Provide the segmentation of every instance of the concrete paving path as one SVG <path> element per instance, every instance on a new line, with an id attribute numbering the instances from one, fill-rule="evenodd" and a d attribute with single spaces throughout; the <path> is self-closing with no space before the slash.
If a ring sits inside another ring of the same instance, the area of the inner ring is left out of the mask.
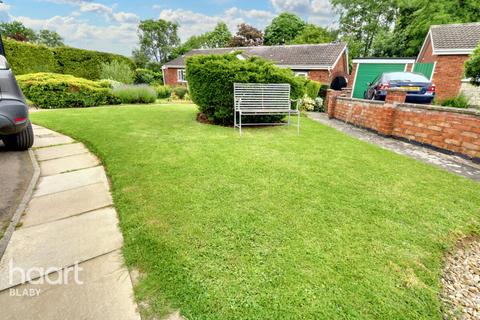
<path id="1" fill-rule="evenodd" d="M 106 175 L 98 159 L 81 144 L 68 137 L 39 126 L 33 126 L 36 138 L 34 148 L 41 172 L 36 188 L 20 223 L 12 235 L 5 252 L 0 261 L 0 319 L 116 319 L 140 319 L 133 297 L 133 290 L 130 274 L 124 265 L 121 249 L 124 240 L 118 226 L 117 213 L 113 206 Z"/>
<path id="2" fill-rule="evenodd" d="M 325 113 L 312 112 L 308 112 L 307 116 L 312 119 L 323 124 L 349 135 L 364 141 L 375 144 L 383 148 L 441 168 L 461 176 L 480 182 L 480 165 L 468 160 L 462 158 L 458 156 L 445 154 L 431 149 L 391 138 L 383 137 L 374 133 L 334 119 L 329 119 Z"/>

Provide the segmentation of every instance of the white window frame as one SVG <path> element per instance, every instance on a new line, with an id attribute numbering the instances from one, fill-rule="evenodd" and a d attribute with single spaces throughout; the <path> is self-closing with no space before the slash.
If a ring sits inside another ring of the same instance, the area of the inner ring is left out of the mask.
<path id="1" fill-rule="evenodd" d="M 185 83 L 187 82 L 186 77 L 186 70 L 184 69 L 177 69 L 177 81 L 180 82 Z"/>
<path id="2" fill-rule="evenodd" d="M 297 77 L 303 77 L 308 78 L 308 72 L 304 71 L 297 71 L 299 72 L 294 72 L 294 75 Z"/>

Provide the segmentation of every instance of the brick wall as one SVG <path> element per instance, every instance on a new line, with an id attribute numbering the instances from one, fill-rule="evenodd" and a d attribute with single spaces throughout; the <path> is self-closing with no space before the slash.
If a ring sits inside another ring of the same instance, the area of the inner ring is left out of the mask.
<path id="1" fill-rule="evenodd" d="M 461 81 L 464 77 L 464 62 L 469 59 L 468 55 L 443 55 L 441 56 L 436 56 L 436 64 L 432 81 L 436 86 L 436 98 L 440 101 L 457 96 L 460 93 Z"/>
<path id="2" fill-rule="evenodd" d="M 404 103 L 405 99 L 405 92 L 390 91 L 385 102 L 373 101 L 343 97 L 337 92 L 329 90 L 327 96 L 328 117 L 339 119 L 348 123 L 373 130 L 380 134 L 409 140 L 447 151 L 460 154 L 475 161 L 480 163 L 480 111 L 469 109 L 460 109 Z"/>
<path id="3" fill-rule="evenodd" d="M 164 84 L 166 85 L 173 86 L 178 85 L 177 72 L 178 69 L 174 68 L 168 68 L 163 70 L 164 74 Z"/>

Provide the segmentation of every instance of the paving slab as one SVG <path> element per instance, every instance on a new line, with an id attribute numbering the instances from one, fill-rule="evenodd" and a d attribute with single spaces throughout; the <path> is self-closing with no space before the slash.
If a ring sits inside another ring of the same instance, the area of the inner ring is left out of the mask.
<path id="1" fill-rule="evenodd" d="M 25 284 L 0 292 L 0 302 L 2 318 L 15 320 L 34 319 L 47 319 L 52 320 L 79 319 L 126 320 L 140 320 L 140 316 L 136 310 L 132 295 L 132 286 L 127 269 L 123 266 L 121 254 L 119 250 L 80 264 L 78 270 L 78 279 L 84 284 L 76 284 L 74 268 L 69 268 L 69 273 L 51 274 L 48 278 L 51 284 L 46 281 L 42 284 Z M 54 284 L 60 283 L 59 279 L 67 279 L 67 284 Z M 27 293 L 26 297 L 21 295 Z"/>
<path id="2" fill-rule="evenodd" d="M 38 161 L 43 161 L 55 159 L 63 157 L 75 155 L 85 153 L 89 151 L 83 144 L 79 143 L 73 143 L 71 144 L 61 145 L 57 146 L 40 148 L 35 150 L 35 155 Z"/>
<path id="3" fill-rule="evenodd" d="M 31 226 L 66 218 L 86 212 L 109 206 L 113 204 L 110 193 L 105 187 L 104 182 L 65 191 L 33 198 L 30 202 L 21 223 L 23 227 Z"/>
<path id="4" fill-rule="evenodd" d="M 103 167 L 99 166 L 97 167 L 89 168 L 66 173 L 43 177 L 41 177 L 37 186 L 36 190 L 32 196 L 35 197 L 73 189 L 102 182 L 105 184 L 106 188 L 108 188 L 108 182 Z"/>
<path id="5" fill-rule="evenodd" d="M 100 162 L 93 154 L 89 153 L 84 153 L 82 154 L 74 155 L 50 160 L 42 161 L 39 163 L 41 171 L 41 176 L 48 176 L 77 170 L 82 169 L 98 166 Z"/>
<path id="6" fill-rule="evenodd" d="M 62 135 L 57 135 L 37 136 L 36 135 L 33 147 L 34 148 L 38 148 L 52 146 L 56 145 L 69 144 L 73 142 L 74 140 L 69 137 Z"/>
<path id="7" fill-rule="evenodd" d="M 118 222 L 115 209 L 111 208 L 105 208 L 69 218 L 26 228 L 19 229 L 14 232 L 0 264 L 0 291 L 53 272 L 113 251 L 121 248 L 123 241 L 118 226 Z M 22 272 L 11 272 L 15 270 L 29 270 L 28 280 L 24 278 Z"/>

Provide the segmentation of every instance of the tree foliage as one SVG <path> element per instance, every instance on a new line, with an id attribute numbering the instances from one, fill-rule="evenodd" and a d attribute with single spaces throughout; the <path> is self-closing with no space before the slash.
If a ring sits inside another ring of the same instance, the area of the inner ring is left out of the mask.
<path id="1" fill-rule="evenodd" d="M 293 40 L 296 36 L 300 34 L 304 28 L 305 28 L 306 24 L 301 18 L 294 14 L 284 12 L 278 16 L 273 19 L 270 25 L 266 27 L 265 31 L 264 40 L 265 45 L 280 45 L 285 44 Z"/>
<path id="2" fill-rule="evenodd" d="M 64 46 L 63 39 L 57 32 L 45 29 L 44 29 L 38 32 L 36 39 L 36 43 L 48 46 L 49 47 L 55 47 Z"/>
<path id="3" fill-rule="evenodd" d="M 215 28 L 210 32 L 208 32 L 204 35 L 205 39 L 205 47 L 208 48 L 222 48 L 227 46 L 229 42 L 232 37 L 232 35 L 227 26 L 224 22 L 219 22 Z"/>
<path id="4" fill-rule="evenodd" d="M 364 56 L 370 56 L 371 49 L 378 32 L 384 29 L 388 29 L 395 19 L 397 11 L 396 0 L 340 0 L 332 0 L 333 5 L 340 15 L 339 21 L 340 29 L 340 33 L 343 39 L 349 43 L 349 51 L 353 57 Z"/>
<path id="5" fill-rule="evenodd" d="M 336 32 L 327 30 L 328 29 L 312 24 L 307 24 L 303 30 L 291 41 L 288 43 L 293 44 L 309 44 L 326 43 L 334 41 L 336 37 Z"/>
<path id="6" fill-rule="evenodd" d="M 465 64 L 465 75 L 467 78 L 471 78 L 471 82 L 473 85 L 480 86 L 480 43 L 474 51 L 470 58 Z"/>
<path id="7" fill-rule="evenodd" d="M 232 47 L 240 47 L 255 46 L 259 46 L 263 44 L 263 32 L 248 24 L 243 23 L 238 26 L 238 30 L 235 36 L 232 37 L 229 44 Z"/>
<path id="8" fill-rule="evenodd" d="M 24 24 L 18 21 L 14 21 L 10 22 L 6 22 L 0 23 L 0 35 L 19 41 L 26 42 L 35 42 L 37 36 L 34 30 L 31 29 L 24 26 Z"/>
<path id="9" fill-rule="evenodd" d="M 171 59 L 174 48 L 180 44 L 180 40 L 178 36 L 178 26 L 176 23 L 167 21 L 161 19 L 157 20 L 150 19 L 141 21 L 138 28 L 139 46 L 140 46 L 138 50 L 151 61 L 159 63 L 164 63 Z"/>

